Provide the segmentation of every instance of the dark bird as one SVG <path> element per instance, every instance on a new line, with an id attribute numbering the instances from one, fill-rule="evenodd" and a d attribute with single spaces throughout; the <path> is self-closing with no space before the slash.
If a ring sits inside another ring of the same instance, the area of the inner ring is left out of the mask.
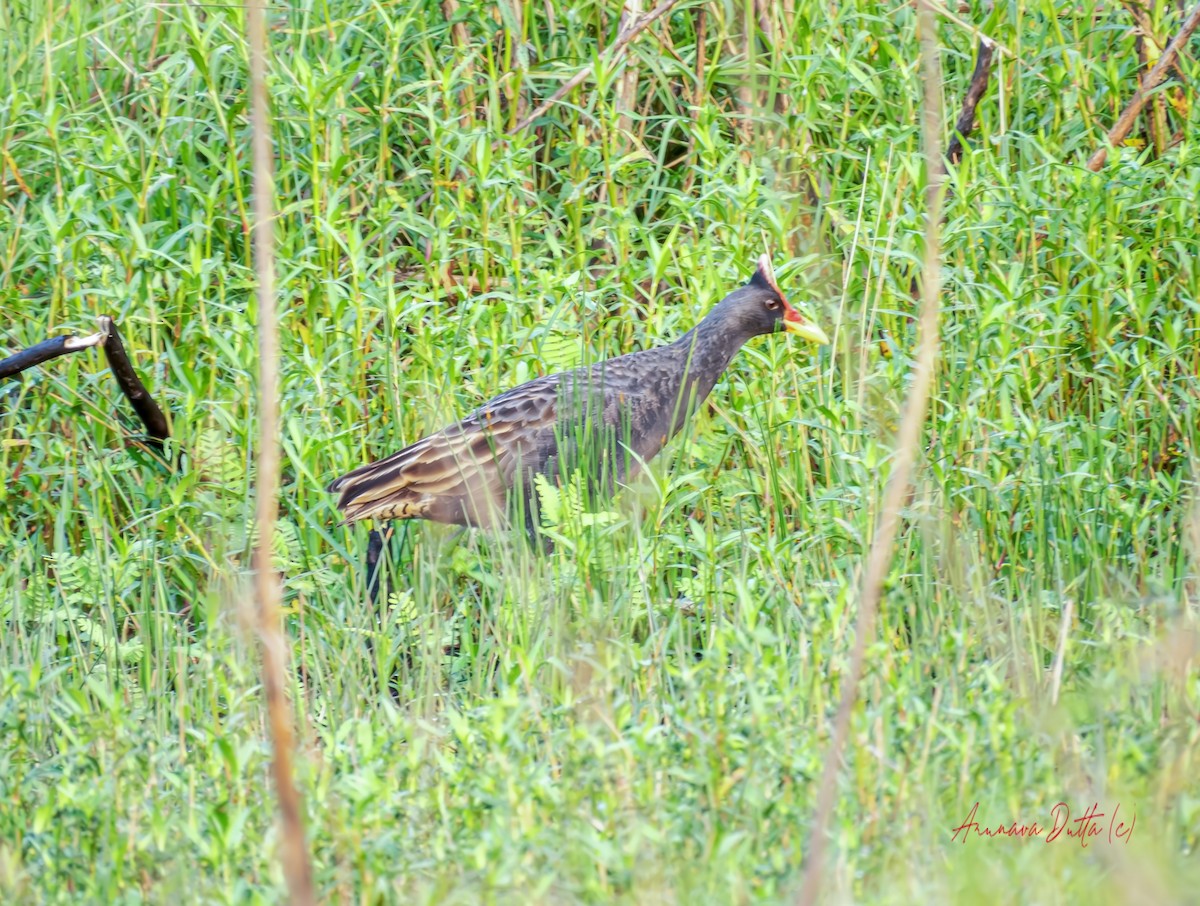
<path id="1" fill-rule="evenodd" d="M 460 421 L 422 439 L 388 457 L 353 470 L 332 482 L 328 490 L 340 494 L 337 504 L 346 521 L 422 518 L 438 522 L 488 528 L 524 521 L 531 534 L 536 523 L 534 477 L 542 474 L 553 484 L 579 472 L 591 500 L 605 499 L 656 455 L 708 395 L 739 349 L 753 337 L 785 330 L 817 344 L 829 343 L 825 333 L 788 303 L 775 280 L 769 257 L 763 254 L 750 281 L 724 298 L 690 331 L 670 345 L 633 353 L 567 372 L 543 376 L 496 396 Z"/>

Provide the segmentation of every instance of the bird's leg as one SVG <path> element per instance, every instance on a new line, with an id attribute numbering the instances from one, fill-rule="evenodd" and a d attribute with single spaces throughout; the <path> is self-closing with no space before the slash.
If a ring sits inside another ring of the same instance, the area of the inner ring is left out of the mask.
<path id="1" fill-rule="evenodd" d="M 532 550 L 548 554 L 553 552 L 554 548 L 553 540 L 540 530 L 540 519 L 537 493 L 531 479 L 526 484 L 524 494 L 515 495 L 514 505 L 517 510 L 515 522 L 523 523 L 526 536 Z"/>
<path id="2" fill-rule="evenodd" d="M 366 584 L 371 604 L 377 609 L 383 580 L 380 571 L 382 556 L 386 546 L 385 536 L 375 529 L 369 532 L 366 556 Z M 389 528 L 387 535 L 389 541 L 392 533 Z M 386 602 L 387 596 L 386 591 L 383 596 Z"/>
<path id="3" fill-rule="evenodd" d="M 531 515 L 527 515 L 525 522 L 525 532 L 531 547 L 535 551 L 539 550 L 544 554 L 548 555 L 554 552 L 554 541 L 550 536 L 539 530 L 535 520 Z"/>
<path id="4" fill-rule="evenodd" d="M 374 631 L 366 634 L 371 663 L 376 663 L 374 638 L 377 633 L 381 635 L 387 623 L 384 613 L 392 586 L 391 575 L 394 561 L 391 548 L 394 530 L 390 527 L 383 532 L 373 529 L 369 532 L 366 556 L 366 583 L 374 619 Z M 394 672 L 386 681 L 388 692 L 396 702 L 400 703 L 398 675 Z"/>

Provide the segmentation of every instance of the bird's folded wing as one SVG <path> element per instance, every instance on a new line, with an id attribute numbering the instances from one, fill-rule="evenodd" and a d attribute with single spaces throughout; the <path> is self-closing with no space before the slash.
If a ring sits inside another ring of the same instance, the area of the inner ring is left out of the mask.
<path id="1" fill-rule="evenodd" d="M 390 518 L 424 516 L 457 522 L 456 512 L 474 524 L 492 524 L 496 509 L 503 510 L 506 493 L 519 466 L 534 468 L 544 446 L 553 442 L 558 383 L 549 381 L 518 388 L 524 392 L 503 394 L 459 422 L 421 440 L 391 456 L 347 473 L 329 486 L 329 491 L 340 492 L 339 506 L 348 522 L 367 517 Z"/>

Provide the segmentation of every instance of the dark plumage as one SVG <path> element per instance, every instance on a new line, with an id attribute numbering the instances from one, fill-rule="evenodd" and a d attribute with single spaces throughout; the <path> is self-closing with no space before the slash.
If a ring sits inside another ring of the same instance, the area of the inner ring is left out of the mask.
<path id="1" fill-rule="evenodd" d="M 329 484 L 348 523 L 364 518 L 385 519 L 422 518 L 444 523 L 490 527 L 504 525 L 519 511 L 530 528 L 535 524 L 533 477 L 541 473 L 553 482 L 579 470 L 593 499 L 606 497 L 660 451 L 709 393 L 740 347 L 751 338 L 785 329 L 817 343 L 829 342 L 820 328 L 805 320 L 784 298 L 776 283 L 768 255 L 763 255 L 751 280 L 719 302 L 695 328 L 670 345 L 625 355 L 572 371 L 543 376 L 497 396 L 459 422 L 422 439 L 391 456 L 353 470 Z"/>

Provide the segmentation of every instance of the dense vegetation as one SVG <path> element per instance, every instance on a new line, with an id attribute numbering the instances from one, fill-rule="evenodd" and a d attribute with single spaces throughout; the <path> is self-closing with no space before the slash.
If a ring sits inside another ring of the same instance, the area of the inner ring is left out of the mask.
<path id="1" fill-rule="evenodd" d="M 331 902 L 722 902 L 787 900 L 797 888 L 819 775 L 853 632 L 858 587 L 911 359 L 923 206 L 915 16 L 907 4 L 685 0 L 631 43 L 625 68 L 606 65 L 621 11 L 615 0 L 480 3 L 300 0 L 272 10 L 270 86 L 275 132 L 284 409 L 282 518 L 275 543 L 293 643 L 300 775 L 319 890 Z M 977 29 L 997 41 L 996 67 L 947 199 L 941 360 L 921 461 L 854 718 L 831 847 L 831 891 L 847 901 L 1119 902 L 1181 896 L 1200 875 L 1200 684 L 1197 680 L 1200 523 L 1195 496 L 1200 310 L 1196 53 L 1186 54 L 1129 142 L 1095 175 L 1082 167 L 1137 85 L 1139 55 L 1152 60 L 1183 18 L 1175 3 L 1146 4 L 1144 39 L 1121 4 L 1029 1 L 961 4 L 940 25 L 948 136 L 974 64 Z M 152 392 L 171 413 L 177 447 L 163 460 L 125 442 L 140 430 L 96 354 L 71 354 L 0 388 L 0 893 L 6 902 L 277 901 L 282 891 L 255 642 L 245 631 L 255 428 L 256 318 L 250 252 L 246 49 L 240 6 L 11 0 L 0 6 L 0 303 L 7 353 L 114 314 Z M 553 555 L 536 558 L 515 539 L 414 524 L 396 532 L 393 596 L 374 609 L 363 588 L 364 529 L 340 529 L 324 484 L 540 372 L 673 339 L 744 277 L 767 246 L 782 284 L 835 339 L 819 352 L 774 336 L 745 349 L 701 416 L 609 514 L 587 515 L 558 493 Z M 1129 843 L 951 838 L 977 801 L 979 823 L 1042 822 L 1057 802 L 1137 814 Z M 598 73 L 526 129 L 513 128 L 570 75 L 599 59 Z"/>

